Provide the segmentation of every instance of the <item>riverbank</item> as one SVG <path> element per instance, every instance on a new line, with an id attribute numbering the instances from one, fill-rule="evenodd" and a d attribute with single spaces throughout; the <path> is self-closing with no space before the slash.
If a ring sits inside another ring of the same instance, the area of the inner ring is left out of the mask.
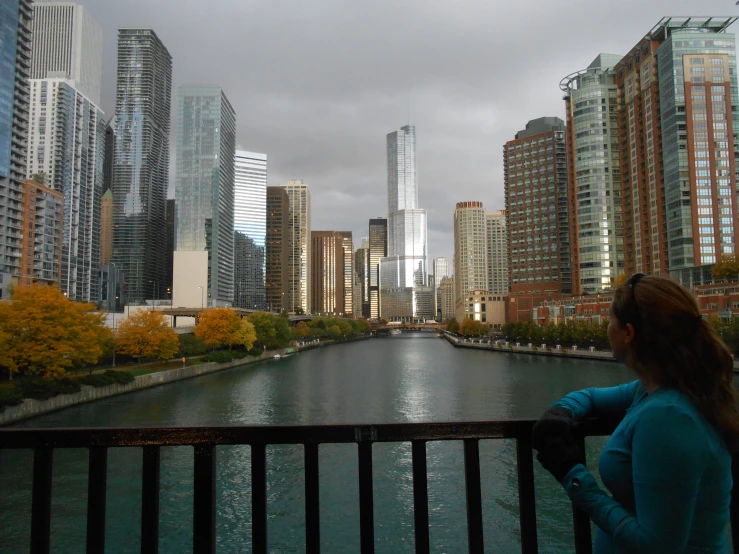
<path id="1" fill-rule="evenodd" d="M 258 356 L 239 359 L 224 363 L 212 362 L 154 372 L 136 376 L 131 383 L 124 385 L 116 384 L 99 387 L 83 385 L 81 390 L 75 393 L 58 395 L 47 400 L 24 399 L 22 403 L 17 406 L 6 407 L 0 414 L 0 426 L 27 419 L 80 404 L 137 391 L 232 368 L 270 360 L 277 355 L 281 357 L 324 346 L 359 340 L 367 340 L 370 336 L 350 338 L 344 341 L 306 342 L 282 349 L 267 351 Z"/>

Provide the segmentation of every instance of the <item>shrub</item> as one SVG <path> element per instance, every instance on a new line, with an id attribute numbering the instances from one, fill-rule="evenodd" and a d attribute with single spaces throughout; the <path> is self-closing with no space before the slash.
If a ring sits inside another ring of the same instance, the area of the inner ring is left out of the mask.
<path id="1" fill-rule="evenodd" d="M 20 391 L 25 398 L 40 400 L 46 400 L 55 396 L 58 394 L 57 387 L 53 381 L 33 377 L 22 379 L 19 384 L 20 386 Z"/>
<path id="2" fill-rule="evenodd" d="M 70 394 L 78 392 L 82 389 L 79 383 L 76 379 L 66 377 L 55 381 L 56 389 L 57 394 Z"/>
<path id="3" fill-rule="evenodd" d="M 203 360 L 207 362 L 226 363 L 239 359 L 245 358 L 248 354 L 247 352 L 240 350 L 225 350 L 213 352 L 204 357 Z"/>
<path id="4" fill-rule="evenodd" d="M 129 372 L 125 371 L 106 370 L 103 375 L 108 375 L 117 383 L 123 385 L 133 382 L 135 378 L 133 374 Z"/>
<path id="5" fill-rule="evenodd" d="M 15 406 L 21 404 L 23 400 L 23 395 L 19 388 L 15 386 L 10 387 L 4 387 L 0 388 L 0 414 L 7 406 Z"/>
<path id="6" fill-rule="evenodd" d="M 101 387 L 113 384 L 119 384 L 124 385 L 134 381 L 134 376 L 129 372 L 123 371 L 107 370 L 103 373 L 84 376 L 79 380 L 84 384 L 96 387 Z"/>

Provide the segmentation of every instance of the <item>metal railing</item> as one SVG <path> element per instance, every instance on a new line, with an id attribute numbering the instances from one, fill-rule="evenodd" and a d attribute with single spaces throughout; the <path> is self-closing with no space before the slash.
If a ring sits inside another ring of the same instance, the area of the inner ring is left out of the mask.
<path id="1" fill-rule="evenodd" d="M 319 466 L 318 448 L 320 444 L 358 444 L 358 462 L 361 553 L 374 553 L 374 526 L 372 446 L 376 442 L 411 442 L 412 458 L 415 549 L 418 554 L 430 552 L 426 444 L 430 441 L 462 441 L 464 454 L 468 547 L 470 553 L 483 553 L 483 528 L 479 441 L 483 439 L 516 439 L 516 446 L 521 548 L 524 554 L 538 553 L 533 455 L 530 438 L 533 419 L 461 423 L 417 423 L 365 425 L 191 427 L 173 428 L 1 429 L 0 449 L 34 449 L 30 552 L 34 554 L 49 553 L 53 454 L 57 448 L 89 448 L 87 515 L 87 553 L 104 552 L 106 512 L 107 449 L 111 447 L 143 447 L 141 537 L 141 553 L 158 553 L 159 533 L 160 448 L 164 446 L 194 446 L 193 550 L 196 554 L 216 552 L 216 452 L 219 445 L 250 445 L 252 498 L 252 552 L 267 553 L 267 445 L 304 444 L 306 553 L 320 553 Z M 587 514 L 572 507 L 576 554 L 592 553 L 590 521 Z M 585 437 L 609 435 L 618 421 L 589 420 L 576 425 L 576 431 L 583 448 Z M 739 502 L 732 501 L 731 536 L 739 536 Z M 735 544 L 734 552 L 739 554 L 739 544 Z"/>

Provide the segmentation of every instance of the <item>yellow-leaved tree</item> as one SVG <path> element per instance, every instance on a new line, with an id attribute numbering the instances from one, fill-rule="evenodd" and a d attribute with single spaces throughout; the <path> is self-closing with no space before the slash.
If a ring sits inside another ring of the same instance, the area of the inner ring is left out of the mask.
<path id="1" fill-rule="evenodd" d="M 459 328 L 459 334 L 464 336 L 479 337 L 485 336 L 488 334 L 488 330 L 486 326 L 479 321 L 469 318 L 464 318 Z"/>
<path id="2" fill-rule="evenodd" d="M 230 346 L 238 343 L 239 339 L 238 335 L 241 329 L 239 316 L 233 309 L 224 307 L 219 307 L 206 310 L 200 314 L 194 331 L 194 335 L 205 343 L 208 347 L 212 349 L 223 346 Z"/>
<path id="3" fill-rule="evenodd" d="M 726 280 L 730 281 L 739 278 L 739 261 L 735 255 L 722 255 L 720 261 L 713 266 L 712 271 L 712 276 L 718 280 Z"/>
<path id="4" fill-rule="evenodd" d="M 625 273 L 622 273 L 616 277 L 614 281 L 613 288 L 615 289 L 619 288 L 627 283 L 628 279 L 628 278 Z"/>
<path id="5" fill-rule="evenodd" d="M 8 368 L 10 372 L 48 377 L 62 377 L 67 370 L 76 369 L 97 363 L 112 332 L 104 325 L 104 312 L 99 312 L 93 304 L 70 301 L 57 287 L 34 285 L 15 288 L 9 302 L 0 302 L 0 364 Z"/>
<path id="6" fill-rule="evenodd" d="M 127 355 L 137 359 L 139 365 L 142 358 L 149 358 L 170 359 L 176 355 L 179 349 L 179 340 L 177 334 L 168 324 L 164 315 L 159 312 L 140 309 L 121 322 L 118 328 L 116 340 L 116 352 L 123 355 Z"/>
<path id="7" fill-rule="evenodd" d="M 251 322 L 244 318 L 245 319 L 241 319 L 239 329 L 236 334 L 236 339 L 233 344 L 242 345 L 247 351 L 252 349 L 254 344 L 257 340 L 255 328 Z"/>

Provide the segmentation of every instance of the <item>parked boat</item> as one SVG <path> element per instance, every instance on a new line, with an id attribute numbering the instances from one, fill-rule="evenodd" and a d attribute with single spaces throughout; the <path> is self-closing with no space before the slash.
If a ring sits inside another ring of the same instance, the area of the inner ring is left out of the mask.
<path id="1" fill-rule="evenodd" d="M 272 358 L 276 359 L 280 359 L 282 356 L 280 354 L 276 354 L 272 356 L 274 357 Z"/>
<path id="2" fill-rule="evenodd" d="M 399 329 L 391 329 L 390 331 L 390 335 L 399 335 L 401 334 L 401 330 Z"/>

